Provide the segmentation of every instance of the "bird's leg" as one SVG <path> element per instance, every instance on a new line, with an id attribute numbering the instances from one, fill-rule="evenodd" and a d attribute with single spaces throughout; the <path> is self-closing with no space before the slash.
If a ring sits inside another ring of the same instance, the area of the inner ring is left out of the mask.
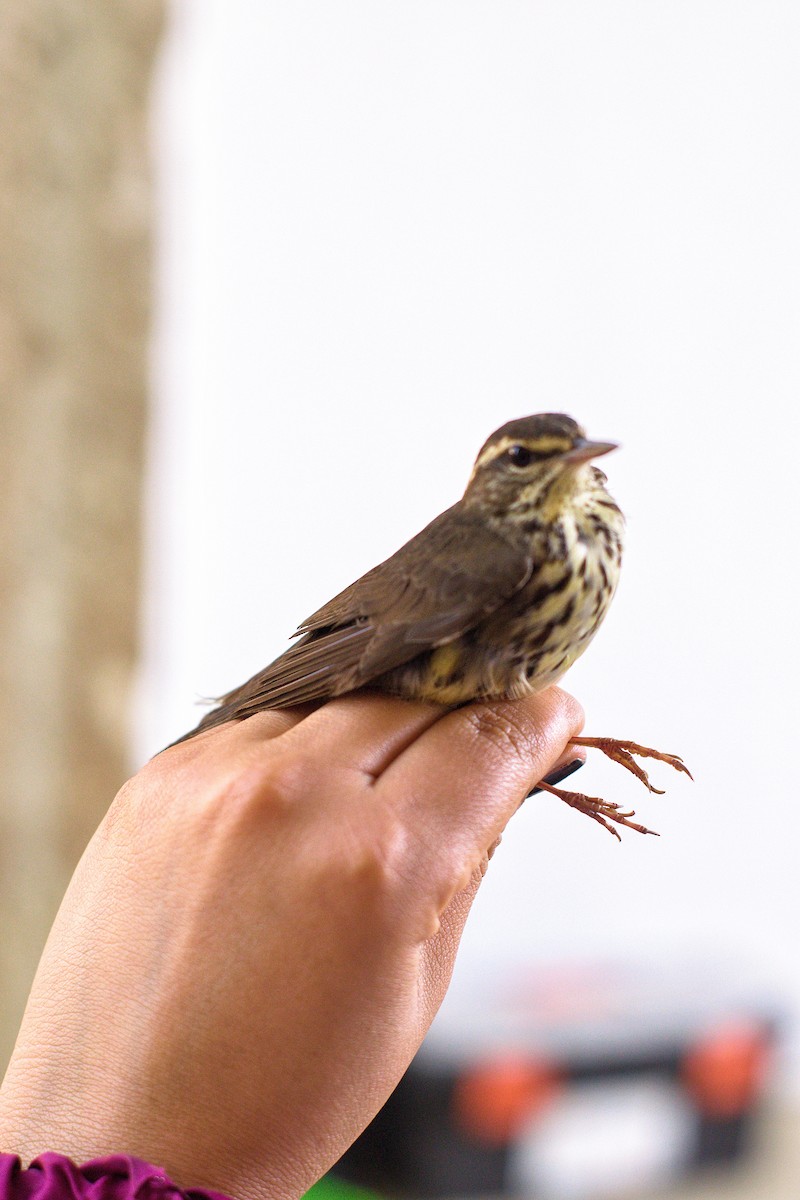
<path id="1" fill-rule="evenodd" d="M 641 833 L 659 836 L 656 832 L 629 819 L 635 815 L 634 811 L 622 811 L 620 805 L 580 793 L 563 790 L 540 781 L 538 787 L 560 798 L 566 803 L 599 823 L 620 841 L 620 836 L 614 824 L 621 825 Z"/>
<path id="2" fill-rule="evenodd" d="M 692 778 L 691 774 L 680 757 L 642 746 L 637 743 L 610 738 L 576 737 L 569 740 L 572 745 L 601 750 L 607 757 L 623 766 L 638 778 L 652 793 L 663 794 L 662 790 L 652 786 L 646 771 L 635 761 L 634 755 L 662 761 Z M 581 793 L 562 790 L 541 781 L 538 787 L 557 796 L 566 803 L 599 823 L 620 841 L 620 835 L 614 825 L 620 825 L 644 834 L 657 834 L 644 826 L 634 822 L 630 818 L 636 814 L 632 811 L 622 811 L 620 805 Z"/>
<path id="3" fill-rule="evenodd" d="M 619 763 L 637 777 L 648 789 L 651 793 L 663 794 L 663 789 L 658 789 L 651 784 L 647 773 L 635 760 L 634 756 L 657 759 L 666 763 L 678 771 L 686 774 L 692 779 L 691 773 L 680 757 L 655 750 L 633 742 L 604 737 L 573 737 L 570 744 L 591 748 L 597 748 L 613 761 Z"/>

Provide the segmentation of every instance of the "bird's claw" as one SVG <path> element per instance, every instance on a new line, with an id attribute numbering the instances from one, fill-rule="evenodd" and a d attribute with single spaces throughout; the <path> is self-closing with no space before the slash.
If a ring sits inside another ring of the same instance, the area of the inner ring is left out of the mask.
<path id="1" fill-rule="evenodd" d="M 620 825 L 643 834 L 660 835 L 641 824 L 634 822 L 630 818 L 636 815 L 634 810 L 622 811 L 620 805 L 581 793 L 566 791 L 540 781 L 538 786 L 561 799 L 566 803 L 599 823 L 611 834 L 621 841 L 620 835 L 614 824 Z"/>
<path id="2" fill-rule="evenodd" d="M 648 774 L 640 764 L 636 762 L 634 756 L 656 759 L 693 778 L 690 771 L 679 756 L 658 751 L 634 742 L 605 737 L 579 737 L 571 738 L 571 744 L 598 749 L 613 761 L 619 763 L 634 775 L 654 794 L 664 794 L 662 790 L 651 784 Z"/>
<path id="3" fill-rule="evenodd" d="M 691 773 L 679 756 L 661 752 L 634 742 L 602 737 L 574 737 L 570 743 L 582 747 L 598 749 L 613 761 L 623 766 L 645 785 L 651 793 L 663 794 L 663 790 L 652 785 L 644 768 L 635 760 L 635 756 L 660 760 L 692 778 Z M 620 841 L 617 824 L 644 834 L 659 835 L 646 827 L 631 820 L 635 811 L 622 811 L 620 805 L 580 793 L 564 791 L 541 781 L 538 786 L 564 800 L 567 804 L 595 820 Z"/>

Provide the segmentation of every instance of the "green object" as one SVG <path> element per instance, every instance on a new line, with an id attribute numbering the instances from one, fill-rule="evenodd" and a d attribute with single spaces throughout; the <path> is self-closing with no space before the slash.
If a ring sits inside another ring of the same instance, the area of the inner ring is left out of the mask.
<path id="1" fill-rule="evenodd" d="M 304 1200 L 380 1200 L 379 1194 L 355 1186 L 331 1175 L 325 1175 L 305 1195 Z"/>

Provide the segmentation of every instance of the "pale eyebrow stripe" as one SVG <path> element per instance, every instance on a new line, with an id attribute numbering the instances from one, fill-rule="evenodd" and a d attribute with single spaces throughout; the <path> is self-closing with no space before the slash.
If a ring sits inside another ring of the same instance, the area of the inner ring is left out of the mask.
<path id="1" fill-rule="evenodd" d="M 555 435 L 541 437 L 533 439 L 505 437 L 499 442 L 491 445 L 482 452 L 477 460 L 473 469 L 473 474 L 488 462 L 498 457 L 514 445 L 523 445 L 537 453 L 547 453 L 570 450 L 572 444 L 568 438 Z"/>

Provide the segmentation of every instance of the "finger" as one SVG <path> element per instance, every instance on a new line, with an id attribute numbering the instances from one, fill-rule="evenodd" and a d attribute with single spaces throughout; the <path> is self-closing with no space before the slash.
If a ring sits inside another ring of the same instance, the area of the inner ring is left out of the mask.
<path id="1" fill-rule="evenodd" d="M 409 824 L 420 830 L 433 858 L 445 848 L 473 870 L 529 790 L 550 771 L 562 755 L 570 738 L 582 728 L 583 714 L 576 700 L 556 687 L 522 700 L 479 703 L 448 713 L 406 748 L 376 781 L 377 793 L 390 794 Z"/>
<path id="2" fill-rule="evenodd" d="M 232 723 L 238 734 L 238 738 L 241 742 L 270 740 L 282 736 L 299 725 L 318 709 L 318 704 L 296 705 L 290 708 L 263 710 L 245 719 Z"/>
<path id="3" fill-rule="evenodd" d="M 330 765 L 353 769 L 374 777 L 379 775 L 418 738 L 450 711 L 439 704 L 405 700 L 376 692 L 365 691 L 350 694 L 330 701 L 309 714 L 292 728 L 285 742 L 287 748 L 292 740 L 299 749 L 301 742 L 312 747 L 319 760 Z"/>
<path id="4" fill-rule="evenodd" d="M 156 757 L 163 760 L 168 756 L 174 763 L 181 759 L 191 761 L 211 745 L 217 748 L 224 744 L 231 748 L 258 740 L 262 741 L 277 737 L 298 723 L 305 714 L 301 709 L 295 709 L 263 711 L 245 720 L 231 720 L 218 725 L 214 725 L 187 736 L 159 752 Z"/>
<path id="5" fill-rule="evenodd" d="M 438 1011 L 449 985 L 463 931 L 488 863 L 488 857 L 473 873 L 466 887 L 455 894 L 441 914 L 437 932 L 423 943 L 419 994 L 423 1021 L 426 1029 Z"/>
<path id="6" fill-rule="evenodd" d="M 433 1019 L 441 1004 L 450 981 L 458 949 L 472 905 L 487 871 L 491 860 L 501 841 L 499 836 L 489 848 L 472 874 L 466 886 L 454 895 L 440 916 L 438 930 L 423 946 L 423 960 L 421 978 L 420 997 L 427 1024 Z"/>

